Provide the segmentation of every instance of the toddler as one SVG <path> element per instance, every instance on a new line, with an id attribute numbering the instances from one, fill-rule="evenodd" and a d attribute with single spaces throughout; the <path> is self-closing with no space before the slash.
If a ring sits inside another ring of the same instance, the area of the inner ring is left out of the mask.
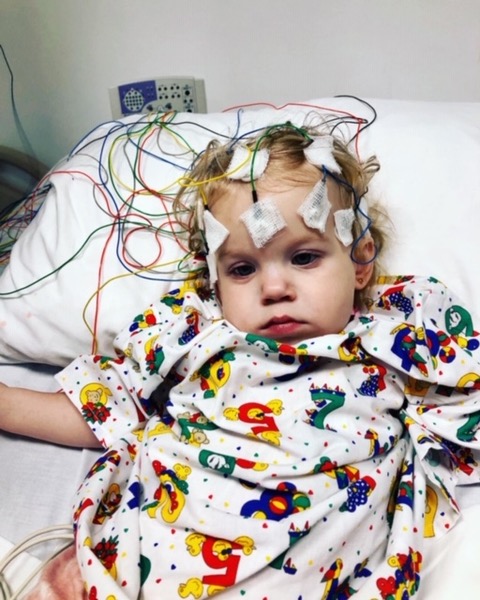
<path id="1" fill-rule="evenodd" d="M 386 599 L 413 597 L 420 586 L 423 537 L 444 534 L 456 519 L 455 485 L 478 482 L 476 427 L 480 419 L 478 385 L 478 336 L 468 312 L 444 286 L 432 278 L 378 276 L 376 271 L 385 236 L 380 215 L 366 199 L 367 185 L 379 166 L 374 158 L 361 163 L 345 144 L 326 133 L 283 123 L 263 130 L 255 139 L 210 144 L 191 170 L 177 199 L 176 213 L 188 222 L 192 252 L 204 254 L 208 263 L 204 279 L 189 280 L 135 317 L 115 341 L 116 357 L 81 356 L 57 376 L 63 393 L 46 394 L 4 387 L 0 388 L 0 426 L 6 430 L 63 444 L 105 447 L 78 490 L 74 518 L 76 556 L 85 588 L 84 597 L 97 600 L 206 598 L 218 593 L 220 598 L 307 600 L 373 597 Z"/>

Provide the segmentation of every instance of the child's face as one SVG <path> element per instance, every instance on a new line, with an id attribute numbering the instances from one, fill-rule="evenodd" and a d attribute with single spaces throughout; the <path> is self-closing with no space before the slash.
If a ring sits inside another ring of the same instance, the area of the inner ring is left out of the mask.
<path id="1" fill-rule="evenodd" d="M 325 233 L 307 227 L 296 211 L 319 178 L 299 184 L 276 182 L 274 188 L 267 189 L 257 186 L 259 198 L 266 195 L 274 199 L 288 226 L 279 232 L 262 248 L 256 248 L 239 216 L 252 205 L 251 189 L 246 185 L 219 199 L 212 208 L 213 215 L 231 232 L 218 252 L 218 293 L 224 317 L 239 329 L 283 342 L 296 343 L 309 338 L 342 331 L 352 314 L 355 290 L 366 287 L 374 265 L 358 265 L 351 260 L 349 247 L 345 247 L 335 236 L 332 212 L 340 207 L 338 186 L 333 181 L 328 182 L 328 191 L 332 209 Z M 374 253 L 372 240 L 364 243 Z M 368 257 L 369 249 L 364 247 L 363 258 Z"/>

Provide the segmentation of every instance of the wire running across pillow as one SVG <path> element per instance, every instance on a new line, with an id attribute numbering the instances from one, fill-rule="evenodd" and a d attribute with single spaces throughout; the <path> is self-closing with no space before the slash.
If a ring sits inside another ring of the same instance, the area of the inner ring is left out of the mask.
<path id="1" fill-rule="evenodd" d="M 172 202 L 185 172 L 212 139 L 236 139 L 276 123 L 289 121 L 300 127 L 312 119 L 326 119 L 336 133 L 350 139 L 361 129 L 356 145 L 361 158 L 376 153 L 382 166 L 374 180 L 371 193 L 385 203 L 395 225 L 395 239 L 384 265 L 385 271 L 436 275 L 472 305 L 480 296 L 480 283 L 464 257 L 478 255 L 477 219 L 472 218 L 480 205 L 480 173 L 476 167 L 480 158 L 480 105 L 474 104 L 369 100 L 372 107 L 348 96 L 288 104 L 280 108 L 262 106 L 211 114 L 165 113 L 129 117 L 100 125 L 87 135 L 46 177 L 51 188 L 40 210 L 14 246 L 9 263 L 0 278 L 0 363 L 32 362 L 64 366 L 81 353 L 112 354 L 112 342 L 117 332 L 150 302 L 175 287 L 203 265 L 187 255 L 186 236 L 172 215 Z"/>

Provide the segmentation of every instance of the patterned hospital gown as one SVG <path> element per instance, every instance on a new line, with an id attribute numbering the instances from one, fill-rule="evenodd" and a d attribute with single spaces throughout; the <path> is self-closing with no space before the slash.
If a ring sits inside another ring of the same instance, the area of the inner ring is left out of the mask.
<path id="1" fill-rule="evenodd" d="M 470 314 L 444 286 L 433 278 L 383 277 L 375 288 L 370 312 L 354 316 L 342 333 L 310 339 L 293 346 L 239 331 L 223 319 L 214 298 L 201 298 L 190 283 L 167 295 L 137 317 L 116 339 L 117 357 L 81 357 L 58 375 L 58 380 L 107 450 L 90 470 L 79 490 L 74 516 L 77 552 L 89 600 L 205 598 L 217 593 L 221 599 L 337 600 L 352 597 L 405 600 L 413 596 L 421 583 L 422 539 L 444 534 L 456 521 L 455 485 L 479 482 L 477 429 L 480 421 L 479 333 L 474 328 Z M 173 383 L 163 417 L 156 408 L 151 393 L 167 375 Z"/>

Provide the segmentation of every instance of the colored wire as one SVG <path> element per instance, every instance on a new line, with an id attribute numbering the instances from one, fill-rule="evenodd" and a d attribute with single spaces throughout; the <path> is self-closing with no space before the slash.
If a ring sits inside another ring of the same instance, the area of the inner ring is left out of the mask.
<path id="1" fill-rule="evenodd" d="M 262 135 L 257 138 L 253 153 L 250 169 L 250 182 L 252 190 L 252 194 L 254 202 L 257 202 L 257 197 L 255 181 L 254 174 L 254 161 L 260 145 L 264 139 L 270 135 L 272 131 L 284 128 L 290 128 L 301 134 L 305 139 L 311 140 L 311 138 L 305 130 L 294 125 L 289 121 L 284 122 L 286 123 L 277 124 L 267 127 Z"/>
<path id="2" fill-rule="evenodd" d="M 110 222 L 93 229 L 71 256 L 49 272 L 15 290 L 0 293 L 0 297 L 10 297 L 30 289 L 57 273 L 78 257 L 94 236 L 103 231 L 107 231 L 99 258 L 95 289 L 83 309 L 84 320 L 96 346 L 101 308 L 101 294 L 109 284 L 121 278 L 133 276 L 148 280 L 173 282 L 182 281 L 201 270 L 202 265 L 192 263 L 195 259 L 187 249 L 185 227 L 172 216 L 172 203 L 174 192 L 181 186 L 200 189 L 205 183 L 228 176 L 234 171 L 203 182 L 190 180 L 185 174 L 203 152 L 193 147 L 183 129 L 195 128 L 230 144 L 230 149 L 243 139 L 260 135 L 260 140 L 278 127 L 289 126 L 306 133 L 304 129 L 289 122 L 273 126 L 250 129 L 244 126 L 245 106 L 268 106 L 276 110 L 292 107 L 312 108 L 312 115 L 320 115 L 330 132 L 343 125 L 356 129 L 350 141 L 355 142 L 357 151 L 360 134 L 376 120 L 376 112 L 368 102 L 355 98 L 371 111 L 372 119 L 360 117 L 348 111 L 306 103 L 288 103 L 278 107 L 268 103 L 255 103 L 229 108 L 224 112 L 236 110 L 234 135 L 210 128 L 175 112 L 161 113 L 118 121 L 110 121 L 96 127 L 81 139 L 64 161 L 51 171 L 49 180 L 30 197 L 0 213 L 0 267 L 7 262 L 10 251 L 18 236 L 37 213 L 55 177 L 62 175 L 84 179 L 92 185 L 93 201 Z M 154 256 L 146 266 L 134 253 L 133 236 L 151 235 Z M 152 170 L 152 160 L 158 161 L 158 168 L 171 170 L 171 178 L 158 189 L 148 181 L 147 165 Z M 110 248 L 115 254 L 116 258 L 124 272 L 106 280 L 106 269 Z M 174 261 L 161 262 L 165 241 L 177 244 L 180 258 Z M 69 162 L 76 156 L 85 156 L 96 172 L 69 169 Z M 253 164 L 259 141 L 253 152 L 250 174 L 254 190 Z M 92 319 L 87 324 L 85 314 L 94 302 Z M 128 165 L 128 169 L 117 170 L 116 164 Z M 368 216 L 364 215 L 367 225 L 360 238 L 365 234 L 369 226 Z M 356 199 L 356 210 L 361 212 L 359 201 Z M 13 95 L 13 74 L 11 73 L 12 91 Z"/>
<path id="3" fill-rule="evenodd" d="M 356 126 L 356 133 L 350 138 L 349 143 L 357 140 L 362 130 L 371 125 L 377 118 L 376 112 L 372 105 L 366 101 L 351 95 L 338 95 L 337 98 L 351 98 L 366 106 L 372 111 L 373 119 L 369 121 L 350 112 L 345 110 L 311 103 L 291 102 L 278 106 L 271 103 L 263 102 L 257 102 L 233 106 L 223 110 L 223 112 L 242 109 L 249 107 L 254 107 L 265 106 L 279 111 L 287 108 L 294 107 L 311 108 L 317 111 L 323 111 L 328 114 L 338 115 L 334 117 L 336 124 L 330 131 L 331 135 L 337 127 L 341 125 L 352 124 Z M 357 142 L 355 145 L 357 156 L 359 156 Z"/>
<path id="4" fill-rule="evenodd" d="M 101 292 L 109 285 L 119 280 L 129 277 L 133 277 L 141 273 L 150 269 L 150 267 L 146 267 L 133 272 L 123 273 L 110 278 L 97 287 L 97 288 L 87 300 L 82 312 L 83 321 L 92 337 L 92 346 L 91 350 L 93 354 L 97 353 L 98 340 L 97 332 L 98 322 L 97 324 L 98 313 L 97 308 L 95 308 L 94 315 L 94 321 L 93 326 L 89 325 L 86 315 L 89 305 L 100 296 Z M 175 259 L 165 263 L 155 265 L 155 267 L 165 267 L 169 265 L 178 265 L 181 259 Z M 168 280 L 172 282 L 183 281 L 189 277 L 183 277 L 178 279 L 172 278 Z"/>

